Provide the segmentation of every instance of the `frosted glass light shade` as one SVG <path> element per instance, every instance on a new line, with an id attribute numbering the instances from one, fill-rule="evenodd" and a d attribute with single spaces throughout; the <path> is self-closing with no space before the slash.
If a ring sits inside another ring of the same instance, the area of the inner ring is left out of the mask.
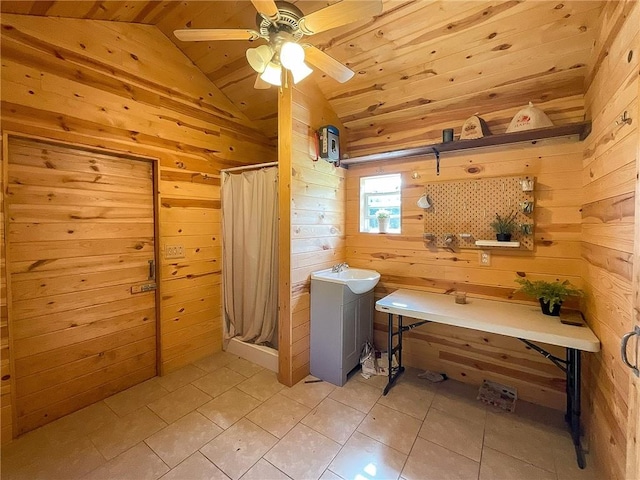
<path id="1" fill-rule="evenodd" d="M 273 50 L 267 45 L 262 45 L 256 48 L 251 48 L 246 51 L 246 57 L 250 65 L 255 71 L 259 73 L 263 73 L 267 67 L 272 58 L 274 54 Z"/>
<path id="2" fill-rule="evenodd" d="M 298 65 L 290 69 L 292 73 L 293 77 L 294 85 L 301 81 L 314 71 L 303 62 Z"/>
<path id="3" fill-rule="evenodd" d="M 280 58 L 282 66 L 288 69 L 293 71 L 295 68 L 304 63 L 305 55 L 303 47 L 297 43 L 291 42 L 287 42 L 282 45 L 280 53 Z"/>
<path id="4" fill-rule="evenodd" d="M 273 85 L 278 86 L 282 86 L 281 79 L 281 66 L 273 62 L 269 62 L 264 71 L 261 75 L 260 78 L 265 81 Z"/>

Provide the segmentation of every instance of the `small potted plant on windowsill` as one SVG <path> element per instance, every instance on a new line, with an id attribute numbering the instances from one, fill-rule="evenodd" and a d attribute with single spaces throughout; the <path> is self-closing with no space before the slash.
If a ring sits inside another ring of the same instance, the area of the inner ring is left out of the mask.
<path id="1" fill-rule="evenodd" d="M 376 216 L 378 221 L 379 233 L 386 233 L 389 225 L 390 212 L 384 209 L 380 209 L 376 212 Z"/>
<path id="2" fill-rule="evenodd" d="M 509 215 L 503 217 L 496 212 L 496 219 L 490 224 L 491 228 L 495 230 L 496 236 L 497 241 L 503 241 L 507 242 L 511 241 L 511 237 L 513 232 L 517 227 L 516 220 L 517 213 L 512 211 Z"/>
<path id="3" fill-rule="evenodd" d="M 570 296 L 582 296 L 584 291 L 574 288 L 572 284 L 567 280 L 561 282 L 533 281 L 523 278 L 519 278 L 514 280 L 522 286 L 517 291 L 523 292 L 524 294 L 538 299 L 540 303 L 543 314 L 553 316 L 559 316 L 561 306 L 565 299 Z"/>

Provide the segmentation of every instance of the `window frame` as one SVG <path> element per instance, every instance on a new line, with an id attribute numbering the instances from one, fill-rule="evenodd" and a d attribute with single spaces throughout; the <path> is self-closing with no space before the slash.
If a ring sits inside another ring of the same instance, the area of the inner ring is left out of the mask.
<path id="1" fill-rule="evenodd" d="M 370 197 L 377 196 L 397 196 L 399 200 L 397 204 L 390 207 L 381 206 L 380 208 L 397 208 L 399 213 L 390 215 L 390 224 L 392 219 L 398 219 L 398 228 L 388 228 L 386 233 L 393 234 L 402 234 L 402 175 L 399 173 L 373 175 L 364 177 L 360 177 L 360 186 L 359 195 L 360 199 L 359 216 L 359 233 L 379 233 L 378 228 L 369 228 L 372 219 L 377 221 L 376 216 L 369 213 L 370 206 L 368 201 Z M 394 179 L 397 183 L 397 189 L 380 191 L 366 191 L 366 186 L 367 180 L 374 179 L 382 179 L 386 177 Z"/>

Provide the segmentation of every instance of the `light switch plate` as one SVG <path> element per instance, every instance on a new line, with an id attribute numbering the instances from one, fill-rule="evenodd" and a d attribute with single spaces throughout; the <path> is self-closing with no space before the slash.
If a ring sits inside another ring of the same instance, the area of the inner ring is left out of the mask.
<path id="1" fill-rule="evenodd" d="M 184 249 L 184 245 L 165 245 L 165 258 L 168 259 L 184 258 L 185 256 Z"/>

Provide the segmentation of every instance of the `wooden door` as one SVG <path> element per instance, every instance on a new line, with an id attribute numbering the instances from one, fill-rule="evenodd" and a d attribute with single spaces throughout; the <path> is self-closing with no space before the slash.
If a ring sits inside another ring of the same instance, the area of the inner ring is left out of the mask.
<path id="1" fill-rule="evenodd" d="M 630 480 L 636 480 L 640 479 L 640 378 L 632 374 L 630 385 L 629 400 L 629 422 L 627 440 L 627 469 L 626 478 Z M 640 329 L 640 303 L 639 299 L 640 293 L 640 287 L 636 286 L 635 305 L 636 324 Z M 634 344 L 629 346 L 635 348 L 635 365 L 639 367 L 640 356 L 638 352 L 640 348 L 640 337 L 636 336 L 637 337 L 633 340 Z"/>
<path id="2" fill-rule="evenodd" d="M 150 261 L 155 262 L 153 168 L 152 162 L 60 145 L 10 137 L 8 147 L 6 211 L 8 273 L 10 289 L 9 322 L 12 340 L 15 375 L 17 434 L 26 432 L 156 375 L 156 307 L 155 290 L 132 294 L 132 287 L 155 283 L 150 277 Z"/>
<path id="3" fill-rule="evenodd" d="M 640 378 L 631 372 L 630 381 L 629 398 L 627 448 L 626 479 L 640 480 Z M 636 127 L 636 141 L 637 145 L 636 166 L 635 205 L 635 223 L 633 281 L 633 295 L 632 299 L 634 327 L 640 329 L 640 128 Z M 627 351 L 634 347 L 634 359 L 636 368 L 640 368 L 640 336 L 636 335 Z M 640 104 L 636 104 L 636 118 L 640 117 Z M 640 100 L 640 80 L 638 80 L 638 97 Z"/>

